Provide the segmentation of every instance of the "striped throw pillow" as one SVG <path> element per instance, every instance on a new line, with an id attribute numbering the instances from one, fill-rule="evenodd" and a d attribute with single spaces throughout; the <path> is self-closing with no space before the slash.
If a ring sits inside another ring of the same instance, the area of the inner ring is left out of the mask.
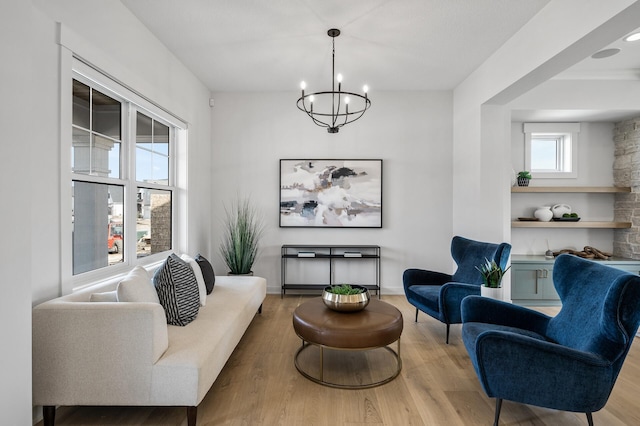
<path id="1" fill-rule="evenodd" d="M 180 326 L 184 326 L 190 323 L 197 317 L 199 308 L 199 293 L 197 281 L 193 271 L 190 266 L 176 255 L 172 253 L 155 273 L 153 279 L 153 283 L 156 289 L 160 303 L 164 308 L 168 324 Z"/>

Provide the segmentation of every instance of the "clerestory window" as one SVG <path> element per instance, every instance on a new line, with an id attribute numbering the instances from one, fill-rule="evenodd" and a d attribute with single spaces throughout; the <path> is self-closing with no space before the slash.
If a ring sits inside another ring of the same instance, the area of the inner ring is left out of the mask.
<path id="1" fill-rule="evenodd" d="M 533 178 L 577 178 L 577 144 L 580 127 L 579 123 L 524 123 L 525 141 L 525 168 L 531 172 Z"/>

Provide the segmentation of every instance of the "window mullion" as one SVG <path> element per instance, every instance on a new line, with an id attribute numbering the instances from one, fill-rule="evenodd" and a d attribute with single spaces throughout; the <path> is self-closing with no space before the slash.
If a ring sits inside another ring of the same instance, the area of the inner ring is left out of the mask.
<path id="1" fill-rule="evenodd" d="M 137 186 L 135 180 L 135 165 L 136 145 L 135 141 L 136 129 L 136 107 L 129 102 L 126 102 L 126 121 L 123 128 L 125 129 L 126 141 L 122 142 L 126 144 L 126 148 L 122 151 L 127 153 L 123 161 L 123 167 L 126 171 L 126 192 L 125 215 L 125 235 L 127 236 L 125 244 L 125 261 L 129 264 L 133 263 L 136 259 L 136 245 L 137 241 L 136 234 L 137 208 Z"/>

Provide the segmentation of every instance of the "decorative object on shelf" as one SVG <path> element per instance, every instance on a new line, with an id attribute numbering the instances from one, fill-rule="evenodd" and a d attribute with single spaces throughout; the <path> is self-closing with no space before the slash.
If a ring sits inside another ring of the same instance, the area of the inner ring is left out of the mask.
<path id="1" fill-rule="evenodd" d="M 572 212 L 572 207 L 566 204 L 557 204 L 550 208 L 552 210 L 554 219 L 555 218 L 560 218 L 567 214 L 571 214 Z"/>
<path id="2" fill-rule="evenodd" d="M 264 229 L 264 223 L 260 214 L 250 203 L 249 198 L 236 199 L 229 210 L 225 205 L 225 212 L 224 231 L 223 240 L 220 246 L 222 256 L 230 271 L 230 275 L 243 275 L 252 274 L 251 268 L 257 257 L 259 252 L 259 241 Z"/>
<path id="3" fill-rule="evenodd" d="M 573 213 L 569 214 L 565 213 L 562 217 L 557 217 L 559 218 L 554 217 L 553 220 L 554 221 L 576 222 L 580 220 L 580 218 L 577 213 Z"/>
<path id="4" fill-rule="evenodd" d="M 546 242 L 547 246 L 547 250 L 545 253 L 545 259 L 550 260 L 554 258 L 553 250 L 552 252 L 550 249 L 549 243 L 547 238 Z"/>
<path id="5" fill-rule="evenodd" d="M 325 287 L 322 296 L 323 303 L 330 309 L 341 312 L 354 312 L 362 310 L 369 304 L 370 296 L 368 289 L 362 286 L 345 284 Z"/>
<path id="6" fill-rule="evenodd" d="M 537 218 L 541 221 L 546 222 L 550 221 L 553 217 L 553 213 L 550 206 L 542 206 L 535 210 L 534 215 Z"/>
<path id="7" fill-rule="evenodd" d="M 514 186 L 516 186 L 517 182 L 517 176 L 515 171 L 512 167 L 510 173 L 511 184 L 512 188 Z"/>
<path id="8" fill-rule="evenodd" d="M 485 263 L 480 266 L 475 268 L 481 273 L 483 279 L 483 283 L 481 287 L 481 295 L 487 297 L 498 299 L 502 299 L 502 291 L 501 284 L 503 276 L 510 267 L 510 266 L 503 270 L 494 260 L 489 261 L 489 260 L 485 258 Z"/>
<path id="9" fill-rule="evenodd" d="M 518 217 L 518 220 L 521 221 L 539 221 L 539 219 L 535 217 Z"/>
<path id="10" fill-rule="evenodd" d="M 298 159 L 280 159 L 280 227 L 316 227 L 337 228 L 341 227 L 360 228 L 382 228 L 382 160 Z"/>
<path id="11" fill-rule="evenodd" d="M 571 254 L 583 258 L 590 259 L 607 260 L 614 255 L 610 254 L 612 253 L 605 252 L 595 248 L 591 246 L 585 246 L 583 251 L 578 251 L 571 249 L 565 249 L 552 253 L 556 256 L 565 253 Z"/>
<path id="12" fill-rule="evenodd" d="M 520 171 L 517 175 L 517 180 L 518 186 L 529 186 L 529 183 L 532 177 L 529 171 Z"/>
<path id="13" fill-rule="evenodd" d="M 371 105 L 371 101 L 368 97 L 368 85 L 363 86 L 363 95 L 357 93 L 342 91 L 342 74 L 335 75 L 335 38 L 340 35 L 340 29 L 330 29 L 327 33 L 332 39 L 332 84 L 331 91 L 313 92 L 315 93 L 305 94 L 306 83 L 303 81 L 300 85 L 302 91 L 302 95 L 297 101 L 297 107 L 308 115 L 316 125 L 327 128 L 328 133 L 338 133 L 340 127 L 352 122 L 358 120 Z M 359 105 L 351 103 L 351 96 Z M 338 91 L 335 90 L 336 81 L 338 84 Z"/>

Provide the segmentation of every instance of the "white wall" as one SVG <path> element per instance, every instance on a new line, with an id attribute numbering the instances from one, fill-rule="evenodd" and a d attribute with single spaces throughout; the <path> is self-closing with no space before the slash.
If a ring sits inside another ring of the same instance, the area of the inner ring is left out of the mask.
<path id="1" fill-rule="evenodd" d="M 0 15 L 0 36 L 4 42 L 0 43 L 0 54 L 3 64 L 0 68 L 0 90 L 3 99 L 0 108 L 0 124 L 3 130 L 3 136 L 0 142 L 1 177 L 0 196 L 3 243 L 0 247 L 0 286 L 4 295 L 0 298 L 0 334 L 4 343 L 0 355 L 0 410 L 3 424 L 28 425 L 31 421 L 31 264 L 29 255 L 31 235 L 32 189 L 33 180 L 30 174 L 36 170 L 29 164 L 32 153 L 31 142 L 46 136 L 33 127 L 28 115 L 16 112 L 28 111 L 37 106 L 34 98 L 25 95 L 24 87 L 38 82 L 35 71 L 31 66 L 31 49 L 35 47 L 34 38 L 31 32 L 31 3 L 16 0 L 2 4 L 3 11 Z"/>
<path id="2" fill-rule="evenodd" d="M 510 102 L 507 107 L 512 110 L 543 111 L 553 110 L 561 117 L 574 111 L 627 111 L 640 109 L 640 88 L 637 81 L 623 80 L 612 81 L 602 80 L 550 80 Z M 574 179 L 544 179 L 531 183 L 540 186 L 552 185 L 575 186 L 613 186 L 614 145 L 613 140 L 613 122 L 582 122 L 578 141 L 578 177 Z M 536 229 L 518 228 L 510 231 L 514 254 L 543 254 L 547 247 L 547 240 L 554 251 L 566 248 L 581 250 L 588 245 L 609 252 L 613 251 L 613 230 L 603 229 Z M 534 206 L 567 203 L 586 220 L 613 220 L 614 194 L 515 194 L 512 197 L 511 219 L 523 216 L 531 216 Z M 521 122 L 513 122 L 511 130 L 511 156 L 513 168 L 516 172 L 524 169 L 524 135 Z"/>
<path id="3" fill-rule="evenodd" d="M 495 53 L 454 90 L 454 117 L 453 228 L 455 232 L 472 232 L 476 222 L 484 225 L 475 231 L 481 238 L 510 240 L 510 232 L 506 224 L 510 221 L 509 210 L 503 207 L 510 204 L 509 185 L 505 185 L 505 178 L 510 172 L 511 151 L 508 109 L 504 105 L 637 27 L 637 20 L 640 15 L 640 3 L 629 0 L 596 1 L 569 0 L 551 2 Z M 470 206 L 481 213 L 473 224 L 468 218 L 466 206 Z M 496 202 L 502 207 L 495 210 Z"/>
<path id="4" fill-rule="evenodd" d="M 451 92 L 371 92 L 372 107 L 360 121 L 343 127 L 338 134 L 328 134 L 325 129 L 315 126 L 307 116 L 296 108 L 298 92 L 284 93 L 216 93 L 212 116 L 213 164 L 214 174 L 211 189 L 215 201 L 211 214 L 214 230 L 212 238 L 216 249 L 220 242 L 220 218 L 223 214 L 223 202 L 229 205 L 236 194 L 249 195 L 264 215 L 269 228 L 262 242 L 263 253 L 254 268 L 255 274 L 267 277 L 270 292 L 280 292 L 280 247 L 284 244 L 373 244 L 382 246 L 381 285 L 384 293 L 402 293 L 402 272 L 408 267 L 421 267 L 452 272 L 449 248 L 451 237 L 451 154 Z M 279 159 L 310 158 L 383 159 L 383 229 L 355 229 L 279 228 Z M 216 273 L 224 274 L 227 270 L 217 252 L 213 260 Z"/>
<path id="5" fill-rule="evenodd" d="M 578 139 L 578 177 L 570 179 L 534 179 L 530 186 L 613 186 L 612 166 L 614 159 L 613 123 L 601 122 L 582 122 Z M 543 254 L 547 249 L 547 240 L 551 250 L 572 249 L 581 250 L 586 246 L 592 246 L 607 252 L 613 252 L 613 229 L 594 229 L 516 228 L 511 230 L 511 240 L 514 254 Z M 552 194 L 538 193 L 532 194 L 511 194 L 511 219 L 516 221 L 518 217 L 532 217 L 535 209 L 540 206 L 552 206 L 556 204 L 567 204 L 585 220 L 594 221 L 612 221 L 613 217 L 614 194 L 576 194 L 556 193 Z M 524 170 L 524 143 L 523 122 L 514 122 L 511 127 L 512 163 L 515 171 Z"/>
<path id="6" fill-rule="evenodd" d="M 60 198 L 59 189 L 61 172 L 58 162 L 51 160 L 60 158 L 59 137 L 59 89 L 61 76 L 60 49 L 69 50 L 179 117 L 188 123 L 188 143 L 179 149 L 188 155 L 189 168 L 187 177 L 189 192 L 201 195 L 190 198 L 181 218 L 188 235 L 177 243 L 176 250 L 208 253 L 210 243 L 208 238 L 210 222 L 206 206 L 210 203 L 208 187 L 210 176 L 209 158 L 211 154 L 209 92 L 121 3 L 102 0 L 58 0 L 54 2 L 34 0 L 33 20 L 37 20 L 33 30 L 38 32 L 38 45 L 36 67 L 39 71 L 39 78 L 44 80 L 43 88 L 31 95 L 44 108 L 39 123 L 48 137 L 36 144 L 37 155 L 34 159 L 34 167 L 41 176 L 51 176 L 40 189 L 36 218 L 33 223 L 34 239 L 31 244 L 34 274 L 32 278 L 32 296 L 34 304 L 60 295 L 60 238 L 71 238 L 60 233 Z M 63 48 L 57 43 L 62 40 Z"/>
<path id="7" fill-rule="evenodd" d="M 210 165 L 211 149 L 209 91 L 142 26 L 120 2 L 94 0 L 20 1 L 3 2 L 0 31 L 4 41 L 0 46 L 3 62 L 0 68 L 3 99 L 2 108 L 3 141 L 0 145 L 2 180 L 1 190 L 3 231 L 2 260 L 2 286 L 4 295 L 0 300 L 2 339 L 11 342 L 11 350 L 2 351 L 0 397 L 3 424 L 25 425 L 32 423 L 31 388 L 31 306 L 60 294 L 60 239 L 71 237 L 60 233 L 60 203 L 70 201 L 60 199 L 60 70 L 60 49 L 56 22 L 61 22 L 75 51 L 81 56 L 188 122 L 189 126 L 188 156 L 189 166 L 189 191 L 198 195 L 191 198 L 183 221 L 188 225 L 189 251 L 208 253 L 210 246 Z"/>

